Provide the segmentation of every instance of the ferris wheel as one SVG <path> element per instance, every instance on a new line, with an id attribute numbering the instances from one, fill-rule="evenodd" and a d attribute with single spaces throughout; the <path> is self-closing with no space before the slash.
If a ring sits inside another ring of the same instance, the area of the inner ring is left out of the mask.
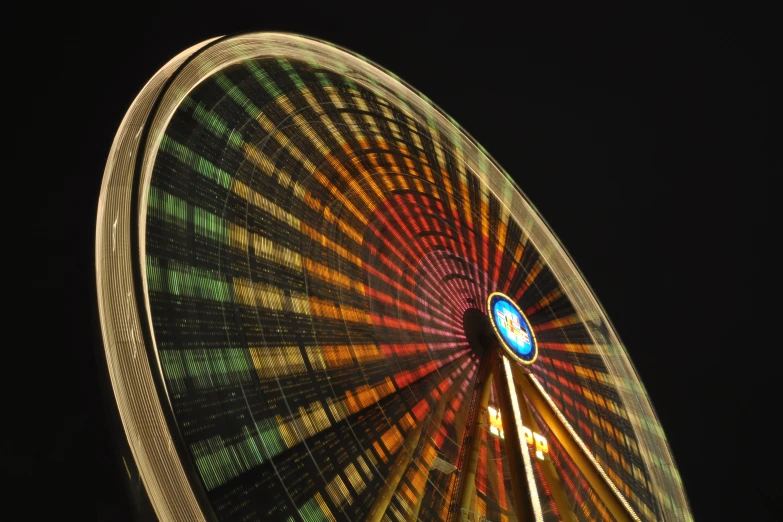
<path id="1" fill-rule="evenodd" d="M 209 40 L 182 52 L 154 75 L 131 105 L 117 133 L 104 174 L 96 230 L 96 270 L 102 335 L 112 389 L 138 475 L 160 521 L 473 520 L 503 521 L 692 520 L 682 484 L 654 410 L 623 346 L 586 282 L 550 229 L 514 182 L 462 128 L 408 84 L 359 55 L 317 40 L 289 34 L 259 33 Z"/>

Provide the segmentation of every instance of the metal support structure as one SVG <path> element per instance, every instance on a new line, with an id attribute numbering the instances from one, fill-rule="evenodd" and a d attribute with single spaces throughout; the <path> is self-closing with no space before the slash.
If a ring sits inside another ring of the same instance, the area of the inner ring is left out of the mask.
<path id="1" fill-rule="evenodd" d="M 460 506 L 461 510 L 470 511 L 475 489 L 475 480 L 483 430 L 488 418 L 488 407 L 493 377 L 492 369 L 498 358 L 496 349 L 491 349 L 486 351 L 478 372 L 479 384 L 480 388 L 477 407 L 473 417 L 468 440 L 463 442 L 469 444 L 468 450 L 461 479 Z"/>
<path id="2" fill-rule="evenodd" d="M 576 439 L 576 433 L 558 413 L 545 397 L 544 393 L 537 385 L 531 381 L 531 376 L 516 365 L 512 365 L 512 372 L 515 382 L 523 395 L 529 399 L 532 405 L 542 418 L 551 432 L 557 439 L 605 506 L 617 522 L 627 522 L 640 520 L 616 488 L 610 481 L 598 464 L 580 445 Z"/>
<path id="3" fill-rule="evenodd" d="M 498 357 L 492 367 L 500 414 L 504 433 L 504 443 L 511 480 L 514 511 L 518 522 L 531 522 L 535 521 L 533 508 L 526 477 L 521 449 L 525 443 L 522 434 L 518 432 L 514 417 L 512 402 L 501 357 Z"/>
<path id="4" fill-rule="evenodd" d="M 417 446 L 425 423 L 420 421 L 417 426 L 411 429 L 408 433 L 392 465 L 383 485 L 370 510 L 366 520 L 369 522 L 380 522 L 401 480 L 411 461 Z"/>
<path id="5" fill-rule="evenodd" d="M 429 423 L 423 421 L 409 431 L 404 442 L 397 455 L 384 484 L 374 502 L 370 510 L 366 520 L 372 522 L 379 522 L 382 518 L 399 485 L 400 481 L 411 464 L 425 425 L 439 427 L 447 404 L 447 397 L 451 394 L 442 394 Z M 409 519 L 415 521 L 421 506 L 424 490 L 422 489 L 417 495 L 417 499 L 414 510 Z"/>
<path id="6" fill-rule="evenodd" d="M 549 487 L 551 496 L 554 501 L 560 516 L 562 522 L 577 522 L 573 512 L 566 496 L 555 467 L 553 463 L 548 457 L 539 463 L 544 476 Z M 525 377 L 518 377 L 514 370 L 514 378 L 518 392 L 520 408 L 525 426 L 534 432 L 541 433 L 539 429 L 536 421 L 527 403 L 524 399 L 524 394 L 518 381 Z"/>
<path id="7" fill-rule="evenodd" d="M 431 430 L 435 431 L 440 428 L 447 403 L 446 394 L 443 394 L 440 399 L 438 404 L 431 418 L 428 429 L 428 434 Z M 416 499 L 411 511 L 407 513 L 406 520 L 408 522 L 416 522 L 422 505 L 423 497 L 426 491 L 426 488 L 419 488 L 416 492 Z M 428 470 L 427 479 L 429 476 L 429 470 Z M 447 395 L 451 397 L 451 392 Z"/>

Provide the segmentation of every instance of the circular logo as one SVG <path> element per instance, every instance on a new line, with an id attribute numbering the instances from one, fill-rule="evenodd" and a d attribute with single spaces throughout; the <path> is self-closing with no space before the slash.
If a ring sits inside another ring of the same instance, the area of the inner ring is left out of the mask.
<path id="1" fill-rule="evenodd" d="M 535 335 L 524 314 L 513 300 L 504 294 L 497 292 L 490 295 L 488 299 L 488 311 L 491 323 L 502 345 L 515 359 L 524 364 L 532 364 L 537 356 L 537 349 Z"/>

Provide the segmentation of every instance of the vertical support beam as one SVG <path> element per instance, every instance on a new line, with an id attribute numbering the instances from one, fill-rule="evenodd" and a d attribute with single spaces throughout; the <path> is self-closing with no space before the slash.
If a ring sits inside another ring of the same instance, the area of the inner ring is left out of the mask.
<path id="1" fill-rule="evenodd" d="M 555 436 L 587 481 L 617 522 L 641 521 L 629 504 L 592 456 L 574 430 L 549 401 L 548 397 L 538 383 L 532 381 L 532 377 L 516 365 L 512 365 L 516 383 Z"/>
<path id="2" fill-rule="evenodd" d="M 461 489 L 459 500 L 461 509 L 470 510 L 475 490 L 475 480 L 478 460 L 484 427 L 488 419 L 488 405 L 493 377 L 492 368 L 497 359 L 497 352 L 494 348 L 485 351 L 478 373 L 479 396 L 468 440 L 462 443 L 469 443 L 469 447 L 460 481 Z"/>
<path id="3" fill-rule="evenodd" d="M 436 432 L 440 428 L 447 403 L 447 394 L 444 393 L 441 397 L 434 413 L 426 433 Z M 426 491 L 426 488 L 421 488 L 416 491 L 416 499 L 411 511 L 406 514 L 406 522 L 416 522 L 422 505 L 423 497 Z M 450 389 L 448 395 L 449 398 L 453 395 L 453 390 Z M 427 480 L 429 477 L 429 470 L 427 470 Z"/>
<path id="4" fill-rule="evenodd" d="M 513 414 L 513 423 L 517 429 L 516 433 L 519 440 L 520 452 L 522 456 L 522 462 L 524 466 L 524 476 L 526 481 L 529 503 L 532 509 L 534 522 L 543 522 L 543 514 L 534 473 L 532 458 L 527 443 L 522 432 L 528 428 L 524 427 L 519 403 L 525 399 L 517 395 L 517 390 L 512 371 L 512 367 L 517 367 L 506 357 L 502 357 L 502 363 Z"/>
<path id="5" fill-rule="evenodd" d="M 528 488 L 521 449 L 525 442 L 522 434 L 518 432 L 514 417 L 513 408 L 504 368 L 502 363 L 503 357 L 498 357 L 497 361 L 493 366 L 494 381 L 498 399 L 498 408 L 500 412 L 504 435 L 504 445 L 511 479 L 513 504 L 518 522 L 535 522 L 533 507 Z"/>
<path id="6" fill-rule="evenodd" d="M 451 397 L 453 390 L 441 395 L 430 423 L 423 421 L 410 431 L 398 453 L 388 475 L 385 479 L 385 483 L 375 500 L 366 519 L 367 521 L 380 522 L 405 472 L 409 468 L 425 425 L 433 426 L 437 429 L 440 426 L 447 402 L 447 397 Z M 416 520 L 424 493 L 424 489 L 417 493 L 417 499 L 412 520 Z"/>
<path id="7" fill-rule="evenodd" d="M 380 522 L 401 480 L 411 461 L 419 441 L 425 422 L 422 421 L 415 427 L 410 430 L 407 435 L 403 444 L 400 448 L 387 476 L 384 483 L 369 512 L 366 519 L 369 522 Z"/>
<path id="8" fill-rule="evenodd" d="M 550 493 L 554 501 L 560 516 L 562 522 L 577 522 L 564 491 L 555 467 L 552 461 L 548 457 L 540 463 L 544 477 L 550 488 Z M 520 408 L 522 415 L 524 425 L 536 433 L 541 433 L 538 427 L 534 416 L 527 403 L 524 399 L 524 394 L 521 387 L 518 383 L 518 380 L 525 377 L 517 377 L 515 372 L 515 381 L 517 388 L 519 399 Z"/>

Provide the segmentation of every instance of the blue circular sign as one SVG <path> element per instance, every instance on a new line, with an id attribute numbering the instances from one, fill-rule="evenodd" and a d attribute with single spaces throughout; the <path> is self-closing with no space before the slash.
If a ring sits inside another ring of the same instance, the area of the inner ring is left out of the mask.
<path id="1" fill-rule="evenodd" d="M 530 364 L 534 362 L 537 356 L 537 349 L 535 335 L 524 314 L 513 300 L 504 294 L 497 292 L 490 295 L 488 299 L 488 311 L 492 325 L 501 343 L 505 348 L 515 359 L 524 364 Z"/>

